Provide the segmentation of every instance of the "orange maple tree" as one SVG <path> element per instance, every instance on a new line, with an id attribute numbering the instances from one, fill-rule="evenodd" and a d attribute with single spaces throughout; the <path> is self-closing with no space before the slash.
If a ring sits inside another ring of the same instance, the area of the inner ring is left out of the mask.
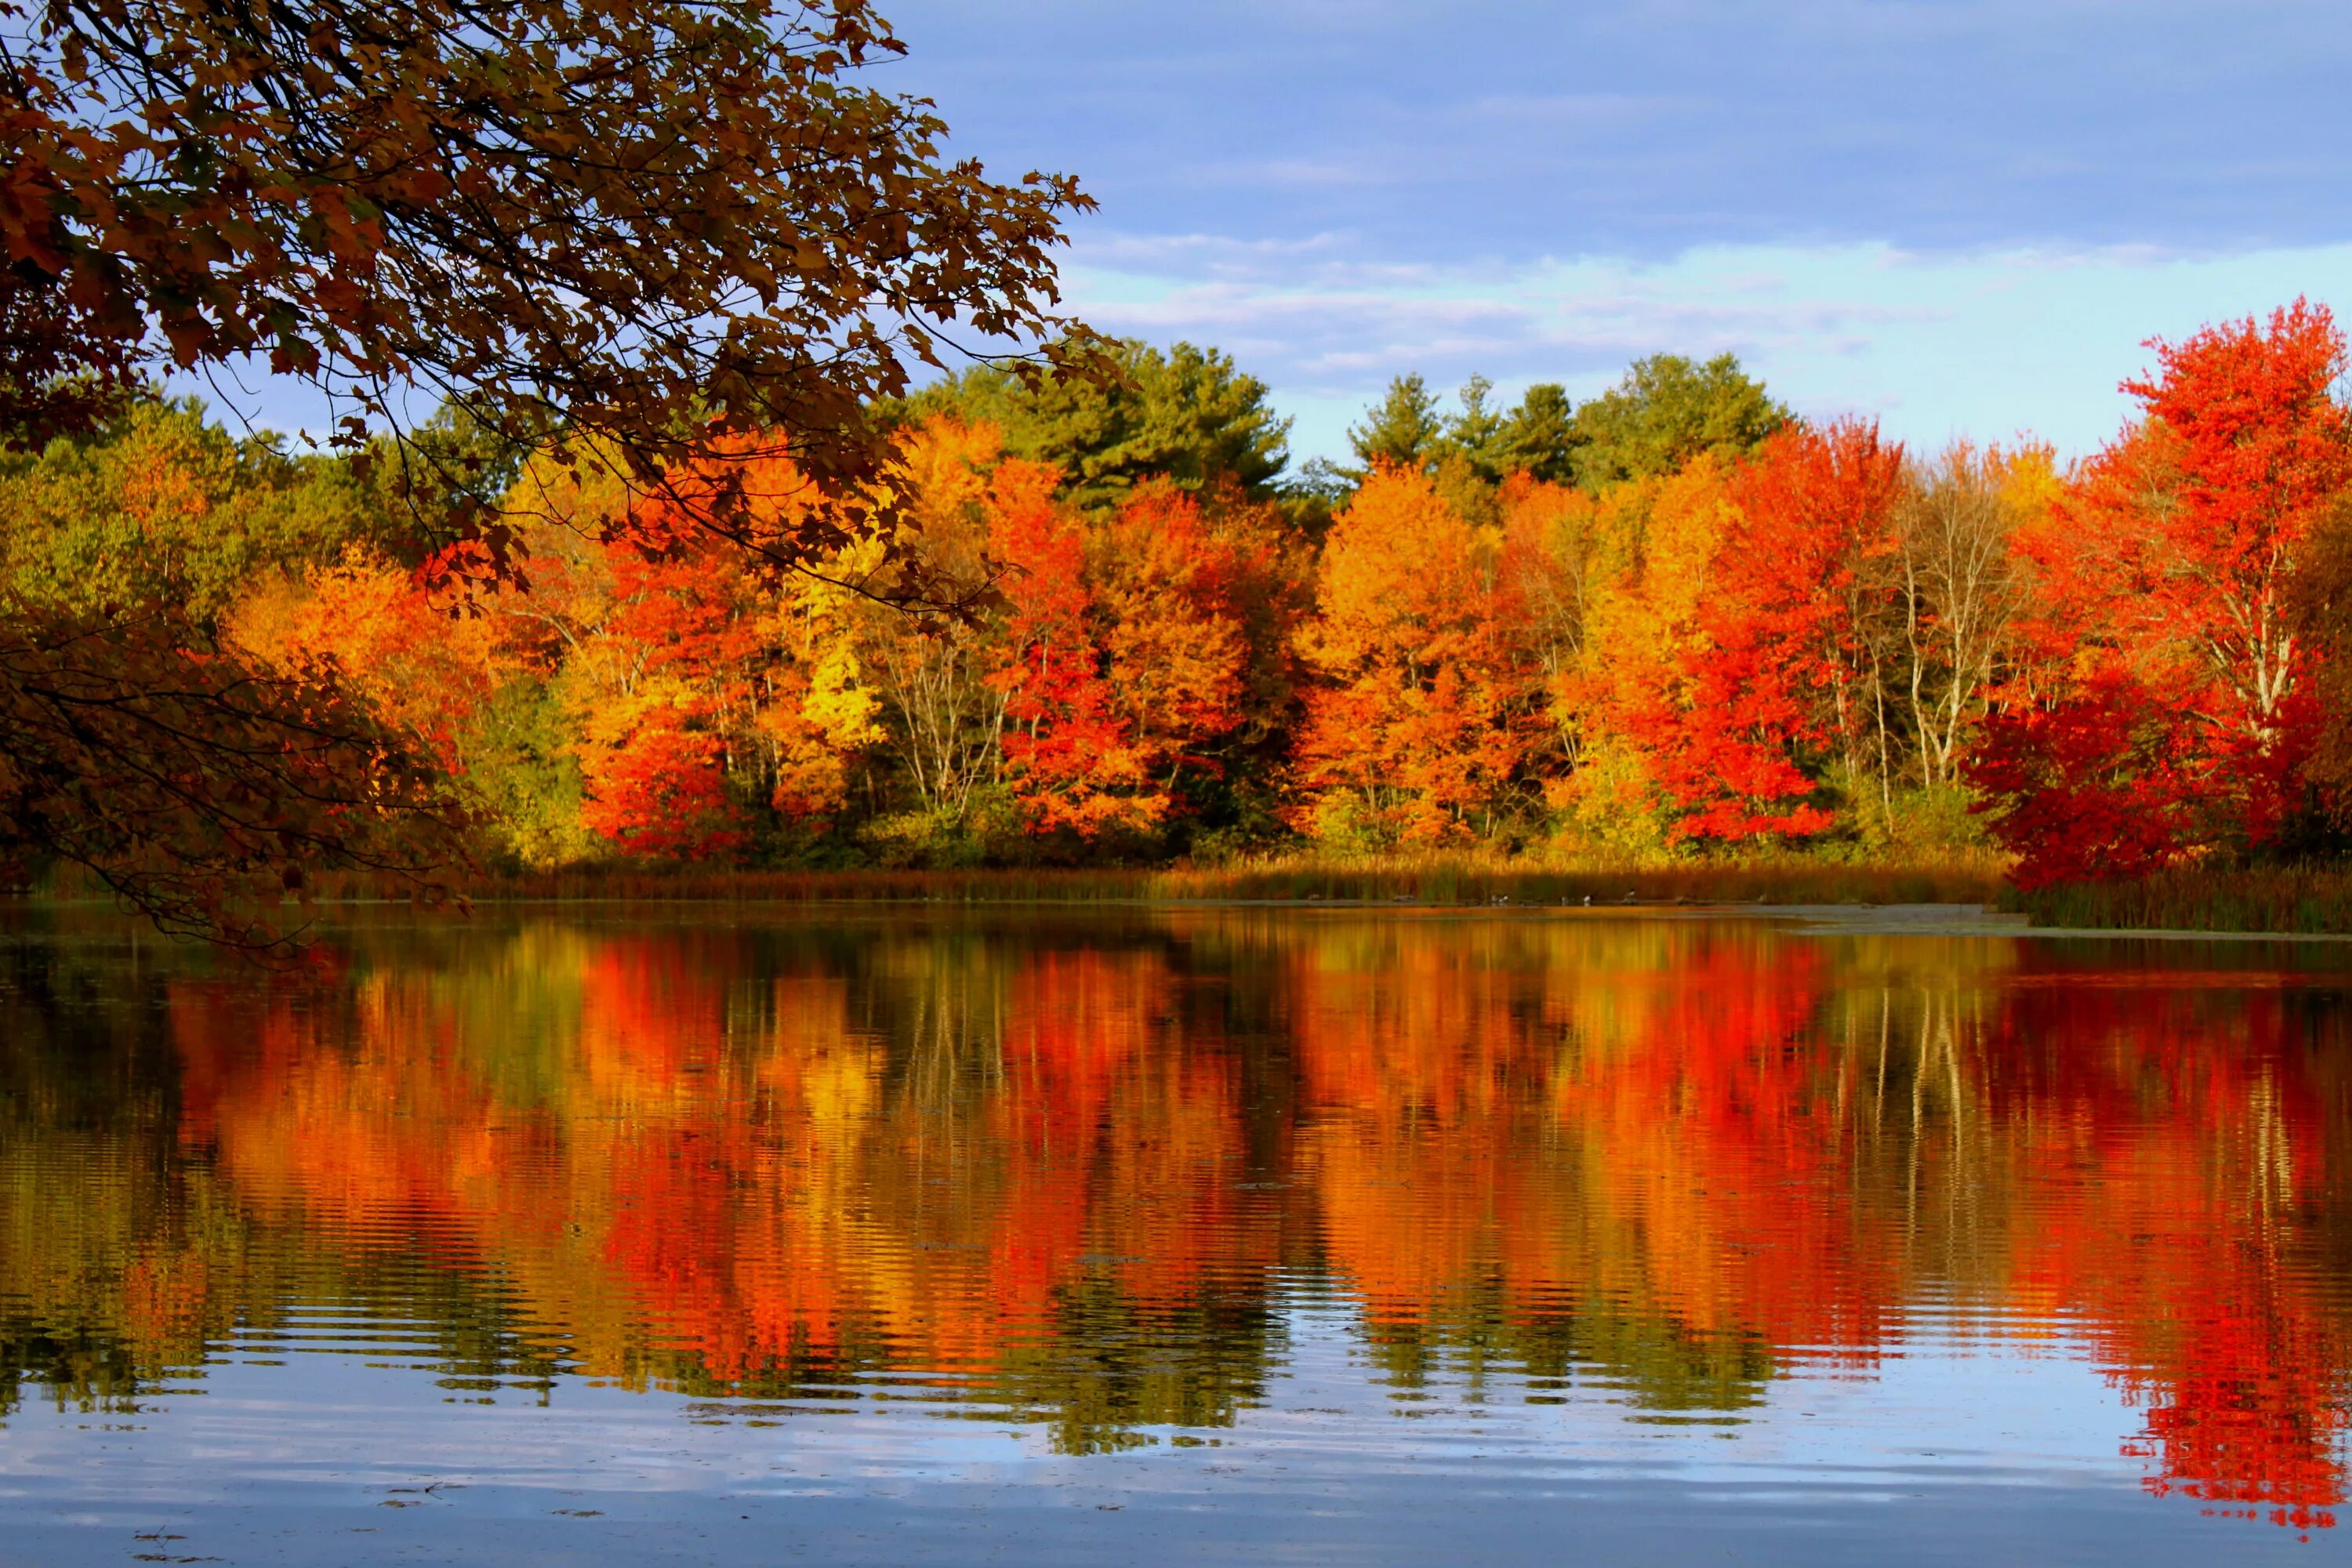
<path id="1" fill-rule="evenodd" d="M 1381 467 L 1366 479 L 1324 540 L 1316 617 L 1301 633 L 1301 655 L 1322 680 L 1310 691 L 1296 756 L 1306 794 L 1297 811 L 1303 824 L 1346 822 L 1377 839 L 1437 844 L 1471 837 L 1510 796 L 1518 769 L 1541 730 L 1541 674 L 1520 636 L 1526 613 L 1511 584 L 1498 581 L 1494 567 L 1501 541 L 1481 535 L 1448 504 L 1429 475 L 1410 468 Z"/>

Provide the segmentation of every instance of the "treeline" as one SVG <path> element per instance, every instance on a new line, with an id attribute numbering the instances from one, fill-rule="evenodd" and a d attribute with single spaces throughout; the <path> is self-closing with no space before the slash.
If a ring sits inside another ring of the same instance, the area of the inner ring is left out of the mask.
<path id="1" fill-rule="evenodd" d="M 2302 858 L 2342 843 L 2352 677 L 2341 655 L 2352 563 L 2352 422 L 2336 394 L 2345 343 L 2326 309 L 2302 304 L 2156 347 L 2135 419 L 2100 453 L 2068 466 L 2037 442 L 1910 452 L 1865 420 L 1798 420 L 1733 362 L 1654 357 L 1583 405 L 1543 384 L 1506 408 L 1475 379 L 1447 406 L 1407 376 L 1352 431 L 1355 466 L 1291 465 L 1265 387 L 1214 352 L 1125 346 L 1118 380 L 1030 382 L 983 367 L 890 407 L 899 454 L 885 482 L 851 503 L 888 520 L 889 539 L 850 526 L 814 569 L 772 570 L 756 539 L 823 534 L 830 507 L 788 460 L 761 451 L 633 492 L 587 462 L 486 471 L 455 420 L 425 432 L 437 461 L 298 457 L 268 439 L 233 439 L 187 405 L 147 402 L 96 435 L 5 460 L 5 593 L 16 606 L 95 613 L 158 603 L 222 654 L 325 677 L 435 759 L 467 805 L 483 859 L 536 868 L 615 858 L 818 867 L 1207 861 L 1300 842 L 1354 852 L 1475 844 L 1561 858 L 1670 858 L 1769 844 L 1853 858 L 2010 848 L 2025 884 L 2133 875 L 2171 863 Z M 525 587 L 465 595 L 432 550 L 435 472 L 502 489 Z"/>

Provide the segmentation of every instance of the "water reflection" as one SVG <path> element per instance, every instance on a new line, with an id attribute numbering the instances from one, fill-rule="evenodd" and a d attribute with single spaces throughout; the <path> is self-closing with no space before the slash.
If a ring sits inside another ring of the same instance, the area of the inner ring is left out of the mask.
<path id="1" fill-rule="evenodd" d="M 1865 1379 L 1919 1335 L 2091 1356 L 2119 1397 L 2111 1417 L 2153 1491 L 2305 1528 L 2329 1525 L 2343 1493 L 2352 1310 L 2345 977 L 2332 953 L 1897 936 L 1811 937 L 1757 923 L 1185 912 L 1011 922 L 864 919 L 735 928 L 529 921 L 451 931 L 357 930 L 302 974 L 259 977 L 88 939 L 14 943 L 0 996 L 0 1408 L 34 1397 L 101 1412 L 151 1407 L 226 1360 L 268 1365 L 332 1352 L 417 1368 L 456 1402 L 546 1398 L 570 1378 L 696 1395 L 700 1418 L 786 1422 L 887 1398 L 925 1412 L 1041 1424 L 1067 1453 L 1228 1426 L 1265 1398 L 1300 1303 L 1345 1303 L 1369 1386 L 1407 1416 L 1507 1373 L 1532 1401 L 1612 1401 L 1631 1422 L 1727 1429 L 1753 1419 L 1791 1375 Z"/>

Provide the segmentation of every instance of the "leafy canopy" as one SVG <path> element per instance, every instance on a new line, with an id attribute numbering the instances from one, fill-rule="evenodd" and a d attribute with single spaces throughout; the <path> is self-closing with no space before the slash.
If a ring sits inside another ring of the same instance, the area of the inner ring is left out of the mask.
<path id="1" fill-rule="evenodd" d="M 44 329 L 7 366 L 20 386 L 79 364 L 104 373 L 167 362 L 185 369 L 260 354 L 275 370 L 308 375 L 345 400 L 350 442 L 370 418 L 394 423 L 415 387 L 438 392 L 509 445 L 614 453 L 641 485 L 730 439 L 782 432 L 803 469 L 830 489 L 875 473 L 887 447 L 868 405 L 906 391 L 912 363 L 939 363 L 948 339 L 1056 342 L 1059 358 L 1082 357 L 1091 339 L 1052 312 L 1059 219 L 1090 204 L 1067 177 L 1034 174 L 1009 185 L 941 153 L 945 126 L 928 104 L 862 85 L 856 70 L 903 48 L 865 0 L 304 0 L 265 6 L 193 6 L 157 0 L 0 0 L 0 40 L 17 87 L 0 119 L 14 156 L 0 207 L 7 259 L 0 311 Z M 798 538 L 743 540 L 789 565 L 808 552 Z M 497 569 L 506 539 L 491 531 L 477 564 Z"/>
<path id="2" fill-rule="evenodd" d="M 689 512 L 692 526 L 787 570 L 898 534 L 859 507 L 763 509 L 739 486 L 692 482 L 710 464 L 782 447 L 813 488 L 847 501 L 868 492 L 890 449 L 876 403 L 904 394 L 917 364 L 940 365 L 952 340 L 1044 345 L 1049 363 L 1086 361 L 1096 340 L 1054 310 L 1060 219 L 1090 204 L 1068 178 L 1034 174 L 1009 184 L 942 153 L 945 127 L 929 104 L 863 86 L 856 73 L 902 48 L 865 0 L 291 0 L 259 6 L 149 0 L 0 0 L 8 177 L 0 189 L 0 442 L 18 450 L 102 428 L 154 372 L 263 363 L 313 380 L 340 404 L 339 446 L 362 456 L 389 425 L 404 470 L 359 499 L 408 500 L 426 584 L 520 576 L 494 498 L 525 453 L 604 470 Z M 273 667 L 215 638 L 220 569 L 269 557 L 267 518 L 243 519 L 209 540 L 224 477 L 269 459 L 136 415 L 126 440 L 100 442 L 91 486 L 121 499 L 121 518 L 55 517 L 9 538 L 13 583 L 0 605 L 0 873 L 74 862 L 169 928 L 268 947 L 280 937 L 274 903 L 323 866 L 377 871 L 429 892 L 462 851 L 463 812 L 422 744 L 357 699 L 334 650 Z M 125 522 L 180 560 L 81 591 L 69 583 L 78 552 L 120 557 Z M 940 589 L 923 572 L 870 573 L 877 594 L 929 599 Z M 452 414 L 440 428 L 404 430 L 410 400 L 433 394 Z"/>

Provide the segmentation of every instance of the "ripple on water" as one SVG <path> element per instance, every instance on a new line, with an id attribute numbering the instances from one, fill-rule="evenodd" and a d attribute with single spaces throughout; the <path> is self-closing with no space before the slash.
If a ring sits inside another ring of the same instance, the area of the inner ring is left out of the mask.
<path id="1" fill-rule="evenodd" d="M 1535 1558 L 1572 1540 L 1597 1560 L 1924 1556 L 2180 1559 L 2281 1550 L 2331 1530 L 2345 1491 L 2352 1331 L 2352 1064 L 2337 960 L 2322 953 L 1793 927 L 1768 921 L 1425 921 L 1192 910 L 964 921 L 484 923 L 460 944 L 394 925 L 339 934 L 348 962 L 299 980 L 24 942 L 0 969 L 0 1488 L 59 1561 L 121 1553 L 136 1526 L 242 1562 L 333 1530 L 383 1557 L 565 1552 L 551 1521 L 649 1561 L 731 1521 L 746 1561 L 782 1538 L 850 1562 L 877 1531 L 947 1562 L 973 1531 L 1021 1558 Z M 58 1003 L 114 987 L 131 1007 Z"/>

